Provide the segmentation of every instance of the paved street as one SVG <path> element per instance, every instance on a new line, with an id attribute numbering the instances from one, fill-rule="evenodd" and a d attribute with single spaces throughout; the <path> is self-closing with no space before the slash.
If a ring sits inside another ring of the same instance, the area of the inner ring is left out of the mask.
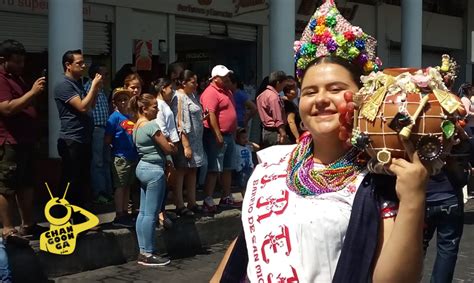
<path id="1" fill-rule="evenodd" d="M 152 268 L 140 266 L 133 262 L 118 266 L 113 266 L 96 270 L 63 277 L 56 279 L 56 282 L 102 282 L 106 283 L 137 282 L 186 282 L 208 282 L 217 265 L 222 257 L 228 243 L 227 242 L 212 246 L 206 251 L 193 257 L 173 260 L 169 266 L 161 268 Z M 463 238 L 461 242 L 461 250 L 459 256 L 454 282 L 474 282 L 474 200 L 471 200 L 466 207 L 466 214 Z M 435 254 L 435 248 L 429 249 L 426 261 L 423 282 L 429 282 L 429 276 L 431 272 Z M 436 244 L 433 239 L 432 244 Z"/>
<path id="2" fill-rule="evenodd" d="M 173 259 L 170 265 L 163 267 L 147 267 L 139 265 L 135 262 L 129 262 L 125 264 L 117 266 L 112 266 L 96 270 L 59 278 L 55 280 L 60 283 L 71 282 L 84 282 L 93 283 L 98 282 L 111 283 L 134 282 L 138 283 L 153 282 L 191 282 L 195 283 L 204 282 L 208 282 L 214 271 L 221 259 L 226 249 L 229 242 L 226 242 L 214 245 L 202 253 L 190 258 L 178 259 Z"/>

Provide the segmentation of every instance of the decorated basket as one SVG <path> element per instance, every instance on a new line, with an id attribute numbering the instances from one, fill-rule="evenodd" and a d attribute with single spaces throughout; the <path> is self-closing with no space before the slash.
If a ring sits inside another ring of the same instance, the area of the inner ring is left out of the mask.
<path id="1" fill-rule="evenodd" d="M 381 165 L 389 163 L 392 157 L 409 159 L 416 149 L 419 156 L 427 165 L 442 167 L 442 158 L 450 149 L 459 121 L 465 114 L 465 109 L 457 96 L 449 92 L 444 82 L 442 72 L 439 67 L 429 69 L 407 69 L 403 68 L 389 69 L 362 77 L 363 86 L 353 98 L 357 109 L 354 114 L 354 125 L 351 142 L 355 146 L 365 151 Z"/>

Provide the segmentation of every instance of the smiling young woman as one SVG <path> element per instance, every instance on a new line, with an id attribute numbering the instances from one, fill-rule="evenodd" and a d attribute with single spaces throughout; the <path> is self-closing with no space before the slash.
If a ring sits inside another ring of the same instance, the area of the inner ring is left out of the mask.
<path id="1" fill-rule="evenodd" d="M 359 75 L 378 69 L 375 54 L 375 40 L 356 27 L 352 27 L 338 12 L 332 1 L 327 1 L 315 13 L 303 34 L 302 41 L 295 44 L 298 77 L 302 85 L 302 93 L 298 110 L 308 133 L 301 136 L 297 145 L 283 145 L 271 147 L 258 152 L 260 163 L 256 168 L 248 183 L 242 211 L 243 232 L 229 250 L 214 277 L 215 282 L 270 281 L 279 278 L 302 282 L 415 282 L 421 278 L 422 262 L 422 240 L 425 188 L 428 172 L 415 153 L 412 162 L 393 158 L 388 168 L 396 177 L 369 173 L 360 159 L 360 152 L 355 148 L 347 146 L 340 133 L 343 126 L 340 121 L 341 105 L 346 103 L 346 93 L 357 92 L 361 84 Z"/>

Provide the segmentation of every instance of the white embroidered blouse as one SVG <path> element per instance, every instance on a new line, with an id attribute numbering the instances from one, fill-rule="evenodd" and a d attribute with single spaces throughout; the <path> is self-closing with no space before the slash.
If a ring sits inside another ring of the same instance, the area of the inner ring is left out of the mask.
<path id="1" fill-rule="evenodd" d="M 328 193 L 317 196 L 303 197 L 289 190 L 286 184 L 287 166 L 290 155 L 296 145 L 283 145 L 270 147 L 257 153 L 260 161 L 248 183 L 242 210 L 242 219 L 246 242 L 249 261 L 247 269 L 247 278 L 252 282 L 279 282 L 283 278 L 287 282 L 331 282 L 335 271 L 350 218 L 352 206 L 356 192 L 367 172 L 363 172 L 349 185 L 340 191 Z M 391 215 L 395 214 L 392 208 Z"/>

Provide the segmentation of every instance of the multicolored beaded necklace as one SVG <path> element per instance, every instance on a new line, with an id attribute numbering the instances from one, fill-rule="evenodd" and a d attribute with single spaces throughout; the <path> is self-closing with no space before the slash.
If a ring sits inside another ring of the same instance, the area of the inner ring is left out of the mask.
<path id="1" fill-rule="evenodd" d="M 317 196 L 326 193 L 339 191 L 355 180 L 358 175 L 362 171 L 364 166 L 357 161 L 360 152 L 355 147 L 334 162 L 321 169 L 315 169 L 312 151 L 312 137 L 309 135 L 302 139 L 292 153 L 288 165 L 287 172 L 289 172 L 286 181 L 289 189 L 302 196 Z"/>

